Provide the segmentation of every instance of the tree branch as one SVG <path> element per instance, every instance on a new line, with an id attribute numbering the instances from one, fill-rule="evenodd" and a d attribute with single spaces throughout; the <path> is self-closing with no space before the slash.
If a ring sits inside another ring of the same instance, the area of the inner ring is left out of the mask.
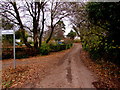
<path id="1" fill-rule="evenodd" d="M 4 15 L 0 13 L 0 15 L 1 15 L 10 21 L 18 25 L 20 24 L 18 23 Z"/>
<path id="2" fill-rule="evenodd" d="M 30 7 L 27 1 L 26 0 L 27 7 L 26 7 L 32 17 L 33 17 L 33 15 L 31 11 L 30 12 Z"/>

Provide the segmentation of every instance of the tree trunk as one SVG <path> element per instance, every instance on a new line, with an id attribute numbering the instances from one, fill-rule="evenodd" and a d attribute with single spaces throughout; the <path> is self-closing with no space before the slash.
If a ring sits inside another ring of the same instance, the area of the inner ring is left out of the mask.
<path id="1" fill-rule="evenodd" d="M 42 30 L 40 34 L 39 41 L 39 48 L 40 48 L 42 43 L 42 39 L 44 28 L 44 20 L 45 22 L 44 15 L 44 9 L 43 11 L 44 7 L 41 8 L 43 14 L 42 17 L 43 21 L 42 19 Z"/>
<path id="2" fill-rule="evenodd" d="M 18 9 L 17 8 L 16 3 L 14 1 L 13 3 L 11 2 L 12 5 L 15 11 L 17 20 L 19 23 L 20 28 L 22 31 L 22 39 L 25 44 L 28 48 L 32 48 L 32 46 L 27 42 L 27 38 L 25 36 L 25 32 L 24 27 L 21 20 Z"/>
<path id="3" fill-rule="evenodd" d="M 38 48 L 38 39 L 37 41 L 38 37 L 38 31 L 37 33 L 38 30 L 37 29 L 38 25 L 35 18 L 33 18 L 33 35 L 34 45 L 34 49 L 37 50 Z"/>
<path id="4" fill-rule="evenodd" d="M 51 27 L 51 32 L 49 37 L 46 42 L 46 43 L 50 43 L 49 42 L 51 39 L 54 29 L 54 27 Z"/>
<path id="5" fill-rule="evenodd" d="M 38 49 L 38 45 L 37 36 L 37 32 L 34 32 L 34 38 L 33 36 L 34 42 L 34 48 L 37 49 Z"/>
<path id="6" fill-rule="evenodd" d="M 23 28 L 21 34 L 22 32 L 21 36 L 22 35 L 21 39 L 22 37 L 22 40 L 24 43 L 28 48 L 32 48 L 32 46 L 30 45 L 31 44 L 27 42 L 27 38 L 25 36 L 25 30 Z"/>
<path id="7" fill-rule="evenodd" d="M 50 43 L 48 42 L 50 41 L 54 30 L 53 20 L 52 16 L 53 16 L 51 13 L 51 31 L 50 35 L 47 40 L 46 43 Z"/>

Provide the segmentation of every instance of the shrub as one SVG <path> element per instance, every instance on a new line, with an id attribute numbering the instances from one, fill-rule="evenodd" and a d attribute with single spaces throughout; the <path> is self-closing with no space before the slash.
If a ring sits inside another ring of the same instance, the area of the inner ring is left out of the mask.
<path id="1" fill-rule="evenodd" d="M 65 44 L 61 44 L 60 46 L 60 50 L 65 50 L 67 45 Z"/>
<path id="2" fill-rule="evenodd" d="M 69 49 L 70 48 L 70 44 L 67 44 L 66 47 L 66 49 Z"/>
<path id="3" fill-rule="evenodd" d="M 55 44 L 57 45 L 54 45 L 51 47 L 52 51 L 56 52 L 61 50 L 61 45 L 59 44 Z"/>
<path id="4" fill-rule="evenodd" d="M 64 42 L 64 44 L 70 44 L 74 42 L 73 40 L 69 39 L 65 39 Z"/>
<path id="5" fill-rule="evenodd" d="M 47 44 L 42 44 L 40 48 L 40 53 L 43 55 L 48 55 L 50 51 L 50 46 Z"/>
<path id="6" fill-rule="evenodd" d="M 49 46 L 52 52 L 56 51 L 56 44 L 50 43 Z"/>
<path id="7" fill-rule="evenodd" d="M 82 41 L 80 39 L 76 39 L 75 38 L 74 43 L 80 43 Z"/>
<path id="8" fill-rule="evenodd" d="M 25 50 L 24 48 L 16 48 L 15 51 L 17 52 L 21 52 Z"/>
<path id="9" fill-rule="evenodd" d="M 26 58 L 30 57 L 28 56 L 34 56 L 38 54 L 32 49 L 28 48 L 16 48 L 16 55 L 15 55 L 17 59 Z M 13 48 L 4 48 L 2 54 L 2 59 L 8 59 L 13 58 Z M 28 53 L 28 51 L 29 51 L 29 52 Z"/>
<path id="10" fill-rule="evenodd" d="M 71 44 L 51 44 L 49 45 L 50 47 L 52 52 L 55 52 L 68 49 L 73 45 Z"/>
<path id="11" fill-rule="evenodd" d="M 68 49 L 73 45 L 71 44 L 63 44 L 65 43 L 59 44 L 55 43 L 45 44 L 46 43 L 42 44 L 41 48 L 36 52 L 35 53 L 34 49 L 26 48 L 27 47 L 22 48 L 24 47 L 20 48 L 16 48 L 16 57 L 17 59 L 28 58 L 30 56 L 35 56 L 39 54 L 43 55 L 47 55 L 51 52 L 57 52 L 63 50 Z M 2 54 L 2 59 L 6 59 L 13 58 L 13 49 L 11 48 L 4 48 Z"/>
<path id="12" fill-rule="evenodd" d="M 30 56 L 26 53 L 18 52 L 20 53 L 16 53 L 16 59 L 28 58 Z"/>
<path id="13" fill-rule="evenodd" d="M 6 52 L 8 53 L 2 53 L 2 59 L 8 59 L 13 57 L 13 54 L 10 52 Z"/>

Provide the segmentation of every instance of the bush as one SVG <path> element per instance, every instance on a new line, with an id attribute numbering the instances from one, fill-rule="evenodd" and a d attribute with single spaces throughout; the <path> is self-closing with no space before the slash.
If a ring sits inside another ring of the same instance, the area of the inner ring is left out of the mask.
<path id="1" fill-rule="evenodd" d="M 41 48 L 36 52 L 35 53 L 34 49 L 26 48 L 27 47 L 21 48 L 16 48 L 16 57 L 17 59 L 28 58 L 30 56 L 35 56 L 39 54 L 43 55 L 47 55 L 51 52 L 57 52 L 63 50 L 69 49 L 72 45 L 73 44 L 63 44 L 65 43 L 61 44 L 53 43 L 47 44 L 43 43 L 45 44 L 42 44 Z M 2 54 L 2 59 L 6 59 L 13 58 L 13 49 L 11 48 L 4 48 Z"/>
<path id="2" fill-rule="evenodd" d="M 13 57 L 13 54 L 9 52 L 5 53 L 2 53 L 2 59 L 8 59 Z"/>
<path id="3" fill-rule="evenodd" d="M 23 48 L 16 48 L 15 51 L 17 52 L 21 52 L 26 50 Z"/>
<path id="4" fill-rule="evenodd" d="M 74 43 L 80 43 L 82 41 L 80 39 L 76 39 L 75 38 Z"/>
<path id="5" fill-rule="evenodd" d="M 71 46 L 71 44 L 67 44 L 66 47 L 66 49 L 69 49 Z"/>
<path id="6" fill-rule="evenodd" d="M 60 44 L 60 50 L 65 50 L 67 45 L 63 44 Z"/>
<path id="7" fill-rule="evenodd" d="M 30 57 L 28 56 L 34 56 L 38 54 L 32 49 L 28 48 L 16 48 L 15 52 L 16 50 L 16 55 L 15 55 L 17 59 L 26 58 Z M 13 58 L 13 48 L 4 48 L 2 54 L 2 59 L 8 59 Z M 29 52 L 28 53 L 28 51 L 29 51 Z"/>
<path id="8" fill-rule="evenodd" d="M 18 53 L 16 53 L 16 59 L 28 58 L 29 56 L 29 54 L 20 52 Z"/>
<path id="9" fill-rule="evenodd" d="M 40 53 L 43 55 L 48 55 L 50 51 L 50 46 L 47 44 L 42 44 L 41 48 L 40 49 Z"/>
<path id="10" fill-rule="evenodd" d="M 119 46 L 115 45 L 111 42 L 108 43 L 107 39 L 105 38 L 107 37 L 100 37 L 100 35 L 97 39 L 96 36 L 92 36 L 92 37 L 87 38 L 82 42 L 82 46 L 84 49 L 90 53 L 90 57 L 95 60 L 97 60 L 103 58 L 104 60 L 112 62 L 116 64 L 120 64 L 120 60 L 119 62 L 120 56 L 120 50 Z"/>
<path id="11" fill-rule="evenodd" d="M 50 43 L 49 46 L 51 50 L 51 52 L 53 52 L 57 51 L 56 46 L 57 48 L 56 44 Z"/>
<path id="12" fill-rule="evenodd" d="M 74 42 L 73 40 L 69 39 L 65 39 L 64 42 L 64 44 L 70 44 Z"/>
<path id="13" fill-rule="evenodd" d="M 55 52 L 68 49 L 73 45 L 71 44 L 51 44 L 49 45 L 50 47 L 52 52 Z"/>
<path id="14" fill-rule="evenodd" d="M 92 49 L 90 50 L 89 51 L 90 55 L 92 59 L 96 60 L 100 58 L 101 58 L 101 53 L 100 55 L 101 52 L 97 49 Z"/>

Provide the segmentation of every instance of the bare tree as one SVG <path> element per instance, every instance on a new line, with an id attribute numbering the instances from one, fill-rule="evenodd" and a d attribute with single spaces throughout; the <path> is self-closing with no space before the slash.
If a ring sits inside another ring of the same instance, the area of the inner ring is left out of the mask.
<path id="1" fill-rule="evenodd" d="M 82 2 L 77 3 L 79 2 L 73 2 L 75 3 L 71 2 L 70 4 L 69 2 L 69 9 L 67 10 L 69 14 L 70 10 L 72 13 L 70 18 L 68 19 L 70 20 L 72 25 L 73 25 L 73 28 L 76 32 L 79 37 L 81 37 L 82 40 L 82 38 L 84 35 L 83 36 L 84 33 L 83 32 L 87 30 L 88 30 L 89 26 L 89 22 L 87 18 L 87 13 L 85 9 L 85 4 L 86 3 Z"/>
<path id="2" fill-rule="evenodd" d="M 10 3 L 6 2 L 2 2 L 0 7 L 1 11 L 0 14 L 11 22 L 15 23 L 15 24 L 19 25 L 22 31 L 22 37 L 23 41 L 27 47 L 31 47 L 32 46 L 28 43 L 26 38 L 25 37 L 25 33 L 24 29 L 25 31 L 24 26 L 20 17 L 19 8 L 17 6 L 16 2 L 8 2 Z"/>
<path id="3" fill-rule="evenodd" d="M 65 27 L 65 23 L 64 25 L 63 21 L 59 21 L 57 25 L 55 26 L 53 34 L 51 38 L 53 40 L 59 41 L 60 40 L 64 38 Z M 45 36 L 46 37 L 48 38 L 49 34 L 50 36 L 51 26 L 48 26 L 48 30 L 46 31 Z"/>
<path id="4" fill-rule="evenodd" d="M 57 2 L 54 0 L 52 0 L 50 4 L 52 4 L 49 6 L 51 6 L 49 10 L 51 15 L 50 17 L 51 21 L 51 25 L 49 26 L 51 26 L 51 30 L 50 35 L 46 41 L 47 44 L 50 40 L 53 34 L 54 30 L 56 26 L 59 22 L 60 21 L 64 18 L 70 15 L 69 14 L 69 13 L 66 12 L 67 7 L 65 6 L 68 5 L 64 2 Z"/>
<path id="5" fill-rule="evenodd" d="M 28 1 L 30 2 L 24 1 L 21 2 L 21 3 L 10 1 L 7 2 L 1 2 L 0 7 L 0 15 L 1 15 L 6 18 L 11 22 L 13 22 L 13 23 L 18 25 L 22 32 L 22 39 L 26 46 L 30 48 L 32 48 L 32 47 L 28 42 L 26 37 L 25 39 L 25 30 L 29 30 L 32 34 L 33 32 L 34 45 L 34 49 L 38 50 L 36 49 L 41 46 L 41 40 L 44 28 L 44 7 L 46 3 L 47 2 L 36 2 Z M 41 25 L 40 23 L 42 19 L 42 26 L 39 26 Z M 42 16 L 41 14 L 42 12 Z M 42 27 L 42 30 L 41 28 Z"/>
<path id="6" fill-rule="evenodd" d="M 43 34 L 44 30 L 45 18 L 45 13 L 44 9 L 45 7 L 45 3 L 43 1 L 42 4 L 41 8 L 42 14 L 42 27 L 39 37 L 39 47 L 41 47 Z"/>

